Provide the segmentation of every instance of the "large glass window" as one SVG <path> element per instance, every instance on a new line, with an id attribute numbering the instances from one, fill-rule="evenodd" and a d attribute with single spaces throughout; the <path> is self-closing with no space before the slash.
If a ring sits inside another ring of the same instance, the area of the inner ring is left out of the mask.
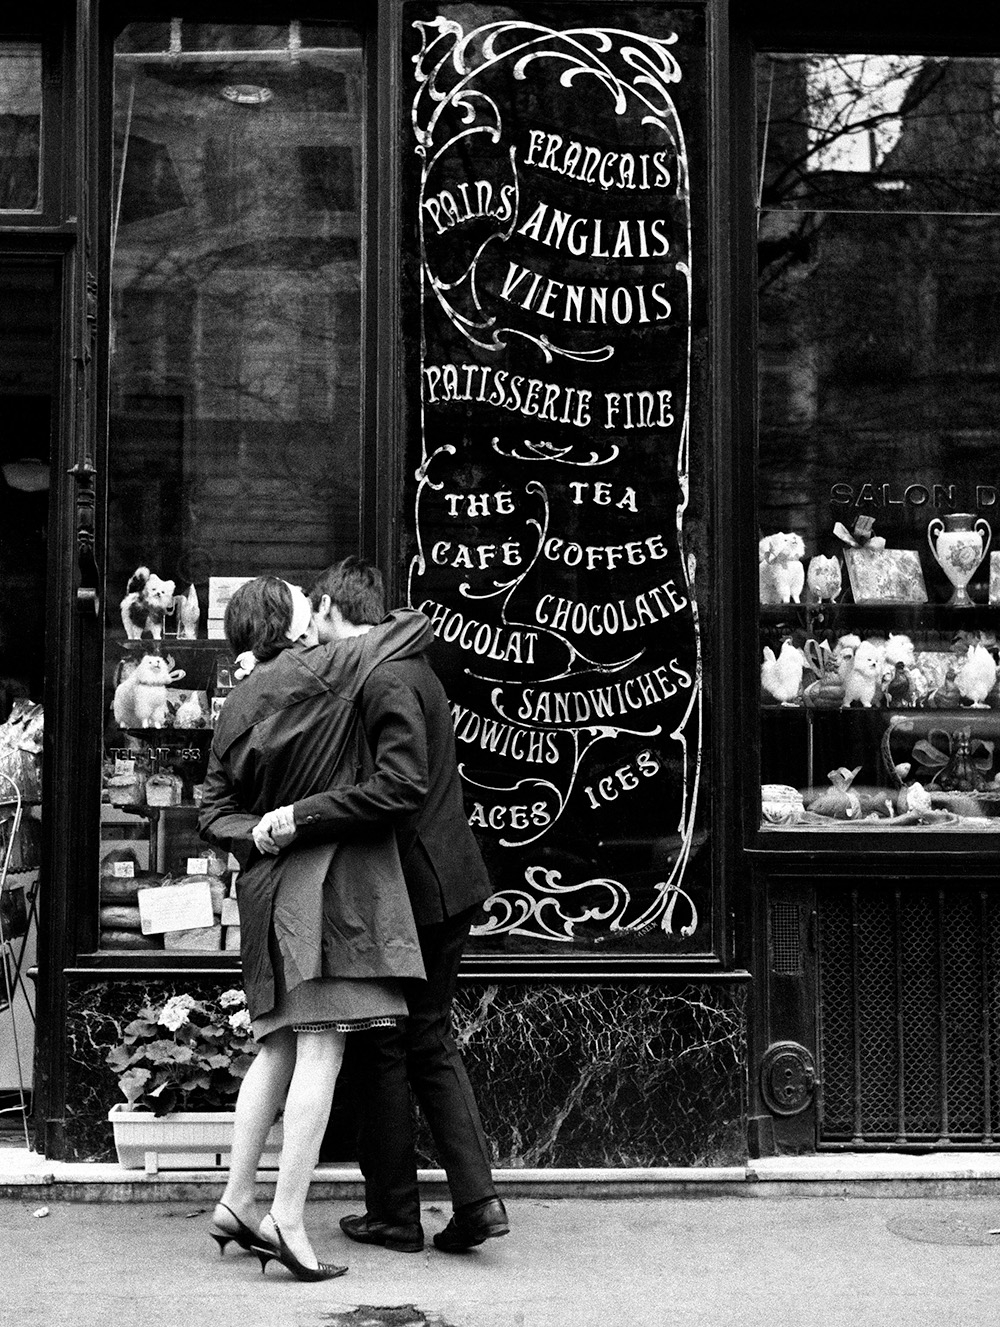
<path id="1" fill-rule="evenodd" d="M 997 462 L 1000 383 L 1000 60 L 949 57 L 762 55 L 758 64 L 760 170 L 759 254 L 759 557 L 763 823 L 783 828 L 977 831 L 1000 827 L 1000 693 L 997 628 L 1000 621 L 1000 477 Z"/>
<path id="2" fill-rule="evenodd" d="M 107 599 L 105 788 L 102 812 L 100 935 L 103 948 L 238 949 L 238 919 L 229 892 L 232 863 L 216 859 L 196 837 L 197 804 L 215 715 L 232 679 L 220 619 L 235 581 L 269 572 L 305 584 L 330 561 L 358 549 L 360 486 L 362 75 L 360 33 L 350 27 L 294 22 L 279 26 L 217 25 L 176 20 L 125 27 L 115 46 Z"/>

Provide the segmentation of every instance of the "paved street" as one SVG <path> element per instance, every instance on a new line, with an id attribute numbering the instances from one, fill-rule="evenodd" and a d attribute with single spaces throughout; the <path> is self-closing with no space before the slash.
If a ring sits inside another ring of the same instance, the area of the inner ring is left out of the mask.
<path id="1" fill-rule="evenodd" d="M 337 1219 L 357 1203 L 313 1201 L 307 1213 L 320 1256 L 351 1264 L 345 1278 L 321 1284 L 298 1284 L 274 1264 L 263 1278 L 256 1260 L 231 1248 L 222 1260 L 206 1235 L 208 1215 L 203 1203 L 53 1203 L 42 1218 L 38 1201 L 0 1200 L 0 1323 L 5 1327 L 309 1327 L 687 1327 L 867 1327 L 889 1323 L 903 1327 L 971 1327 L 996 1323 L 1000 1314 L 1000 1234 L 1000 1201 L 996 1198 L 784 1198 L 707 1196 L 624 1200 L 515 1199 L 508 1202 L 513 1233 L 468 1255 L 392 1254 L 347 1243 L 337 1229 Z M 430 1205 L 423 1214 L 429 1233 L 444 1224 L 446 1212 Z"/>

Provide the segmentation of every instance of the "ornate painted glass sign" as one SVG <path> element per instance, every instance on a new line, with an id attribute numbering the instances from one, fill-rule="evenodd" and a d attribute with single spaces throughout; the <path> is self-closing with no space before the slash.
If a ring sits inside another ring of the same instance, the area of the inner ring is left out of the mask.
<path id="1" fill-rule="evenodd" d="M 693 173 L 703 165 L 704 40 L 701 9 L 641 7 L 641 26 L 545 26 L 506 7 L 410 5 L 406 11 L 413 59 L 405 237 L 416 258 L 405 270 L 413 517 L 408 595 L 435 624 L 437 663 L 451 700 L 468 810 L 497 889 L 478 934 L 482 946 L 513 950 L 560 946 L 609 951 L 705 953 L 711 944 L 711 879 L 705 809 L 704 708 L 698 581 L 706 540 L 699 459 L 703 301 Z M 607 6 L 600 15 L 638 17 L 640 9 Z"/>

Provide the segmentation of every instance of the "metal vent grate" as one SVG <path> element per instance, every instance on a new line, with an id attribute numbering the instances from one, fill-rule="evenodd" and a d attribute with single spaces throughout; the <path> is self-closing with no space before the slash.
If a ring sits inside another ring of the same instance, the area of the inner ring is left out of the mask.
<path id="1" fill-rule="evenodd" d="M 770 938 L 772 971 L 779 975 L 799 975 L 803 969 L 803 960 L 800 917 L 800 908 L 796 903 L 774 902 L 771 907 L 771 923 Z"/>
<path id="2" fill-rule="evenodd" d="M 819 899 L 822 1117 L 821 1142 L 991 1144 L 1000 1137 L 998 1058 L 1000 1051 L 1000 896 L 984 890 L 908 887 L 820 893 Z"/>

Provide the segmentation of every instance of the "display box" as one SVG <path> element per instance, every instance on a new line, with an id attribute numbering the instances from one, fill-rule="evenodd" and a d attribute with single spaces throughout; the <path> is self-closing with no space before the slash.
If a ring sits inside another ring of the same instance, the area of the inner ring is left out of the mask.
<path id="1" fill-rule="evenodd" d="M 210 952 L 220 951 L 222 945 L 222 925 L 213 926 L 181 931 L 165 932 L 164 937 L 164 948 L 171 950 Z"/>

